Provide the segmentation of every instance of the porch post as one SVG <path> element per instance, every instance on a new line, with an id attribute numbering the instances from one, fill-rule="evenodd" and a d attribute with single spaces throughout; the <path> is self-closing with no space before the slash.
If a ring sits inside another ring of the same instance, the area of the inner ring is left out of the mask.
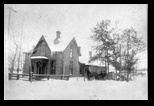
<path id="1" fill-rule="evenodd" d="M 65 72 L 65 61 L 63 59 L 63 78 L 64 80 Z"/>
<path id="2" fill-rule="evenodd" d="M 50 64 L 51 60 L 49 58 L 48 63 L 47 74 L 50 74 L 50 66 L 51 68 Z"/>
<path id="3" fill-rule="evenodd" d="M 50 66 L 51 68 L 50 64 L 50 60 L 49 58 L 47 65 L 47 74 L 50 75 Z M 48 76 L 48 81 L 50 77 L 51 76 Z"/>
<path id="4" fill-rule="evenodd" d="M 84 82 L 85 80 L 85 68 L 83 69 L 84 71 Z"/>
<path id="5" fill-rule="evenodd" d="M 34 62 L 34 74 L 36 74 L 36 70 L 37 66 L 36 68 L 36 62 Z"/>

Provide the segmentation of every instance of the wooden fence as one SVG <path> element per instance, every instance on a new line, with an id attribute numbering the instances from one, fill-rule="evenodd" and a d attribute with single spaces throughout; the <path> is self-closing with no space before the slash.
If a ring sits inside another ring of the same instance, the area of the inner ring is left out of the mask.
<path id="1" fill-rule="evenodd" d="M 28 76 L 29 77 L 29 81 L 32 82 L 34 78 L 35 79 L 37 77 L 47 78 L 48 81 L 50 78 L 57 78 L 58 76 L 58 79 L 62 79 L 60 80 L 67 78 L 65 79 L 69 80 L 69 75 L 56 75 L 42 74 L 35 74 L 31 73 L 27 74 L 19 74 L 13 73 L 9 73 L 9 80 L 13 79 L 12 78 L 12 77 L 16 77 L 16 80 L 20 80 L 18 79 L 25 77 L 23 76 Z"/>

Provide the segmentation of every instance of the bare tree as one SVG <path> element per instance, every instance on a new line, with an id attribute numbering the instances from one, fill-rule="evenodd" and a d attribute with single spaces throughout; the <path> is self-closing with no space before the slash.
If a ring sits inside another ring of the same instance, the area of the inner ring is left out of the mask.
<path id="1" fill-rule="evenodd" d="M 128 70 L 126 70 L 127 72 L 127 81 L 129 81 L 129 75 L 130 73 L 133 69 L 135 64 L 136 64 L 138 60 L 139 59 L 134 57 L 137 55 L 137 54 L 142 52 L 146 50 L 147 45 L 146 44 L 143 40 L 143 38 L 139 37 L 137 37 L 137 31 L 136 33 L 135 29 L 131 28 L 129 29 L 125 29 L 123 32 L 123 42 L 126 42 L 127 43 L 125 49 L 125 51 L 127 51 L 124 55 L 124 57 L 126 57 L 124 61 L 124 65 L 123 67 Z"/>
<path id="2" fill-rule="evenodd" d="M 112 56 L 115 57 L 110 62 L 117 70 L 121 70 L 122 69 L 126 70 L 127 74 L 127 81 L 129 81 L 129 77 L 130 71 L 131 73 L 134 69 L 134 66 L 138 61 L 140 59 L 136 58 L 136 56 L 137 54 L 142 52 L 146 50 L 146 46 L 147 47 L 145 42 L 144 42 L 142 38 L 137 37 L 137 31 L 136 33 L 135 29 L 132 28 L 128 29 L 122 30 L 122 33 L 119 37 L 116 33 L 115 39 L 113 39 L 115 43 L 117 46 L 116 48 L 116 45 L 114 49 L 118 50 L 115 53 L 115 50 Z M 119 44 L 120 46 L 120 47 L 118 46 Z M 121 47 L 122 45 L 122 49 Z"/>
<path id="3" fill-rule="evenodd" d="M 11 40 L 15 46 L 15 51 L 14 51 L 10 49 L 8 50 L 12 53 L 9 53 L 9 63 L 10 73 L 13 73 L 16 61 L 17 57 L 18 49 L 19 45 L 17 43 L 15 39 L 14 35 L 14 33 L 12 37 L 11 35 Z"/>

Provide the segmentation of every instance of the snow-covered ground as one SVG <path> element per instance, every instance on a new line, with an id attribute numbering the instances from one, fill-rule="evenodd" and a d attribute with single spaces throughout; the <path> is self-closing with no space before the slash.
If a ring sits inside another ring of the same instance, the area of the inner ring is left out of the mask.
<path id="1" fill-rule="evenodd" d="M 139 76 L 140 77 L 137 77 L 136 81 L 124 82 L 126 81 L 115 81 L 111 80 L 103 81 L 96 81 L 98 80 L 89 81 L 85 80 L 82 78 L 72 78 L 71 77 L 69 81 L 61 80 L 54 80 L 52 79 L 48 80 L 44 79 L 43 81 L 35 81 L 31 83 L 29 81 L 19 80 L 12 80 L 7 83 L 8 87 L 4 89 L 6 89 L 6 95 L 5 95 L 7 100 L 25 100 L 23 99 L 30 100 L 60 100 L 58 99 L 65 100 L 147 100 L 148 93 L 147 88 L 147 77 L 143 77 Z"/>

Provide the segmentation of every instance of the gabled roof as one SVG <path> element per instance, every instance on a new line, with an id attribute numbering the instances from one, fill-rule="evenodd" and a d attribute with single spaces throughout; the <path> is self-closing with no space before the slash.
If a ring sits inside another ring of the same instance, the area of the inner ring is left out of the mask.
<path id="1" fill-rule="evenodd" d="M 60 51 L 64 51 L 68 45 L 73 39 L 73 37 L 70 37 L 65 39 L 61 38 L 60 41 L 60 43 L 55 45 L 54 43 L 54 39 L 56 38 L 52 38 L 44 36 L 45 40 L 46 40 L 48 45 L 49 45 L 50 50 L 53 52 Z"/>
<path id="2" fill-rule="evenodd" d="M 45 41 L 46 44 L 50 51 L 51 52 L 50 48 L 47 42 L 46 41 L 46 40 L 43 35 L 42 35 L 36 46 L 34 47 L 33 52 L 34 52 L 38 45 L 43 41 Z"/>
<path id="3" fill-rule="evenodd" d="M 88 65 L 95 66 L 100 66 L 105 67 L 105 65 L 101 65 L 103 64 L 99 61 L 95 61 L 91 62 L 90 63 L 88 62 L 84 64 Z"/>
<path id="4" fill-rule="evenodd" d="M 62 52 L 66 49 L 70 42 L 74 41 L 74 42 L 77 47 L 77 51 L 81 57 L 81 55 L 80 52 L 78 48 L 77 41 L 76 43 L 75 37 L 69 37 L 65 38 L 67 37 L 63 38 L 62 36 L 59 40 L 61 42 L 58 44 L 54 44 L 54 39 L 56 39 L 48 36 L 46 36 L 42 35 L 40 39 L 34 49 L 35 50 L 40 43 L 40 42 L 45 41 L 45 43 L 46 43 L 48 47 L 51 52 L 51 53 L 58 52 Z"/>
<path id="5" fill-rule="evenodd" d="M 62 52 L 66 49 L 70 42 L 74 41 L 74 42 L 77 47 L 77 49 L 76 47 L 77 51 L 81 57 L 81 55 L 80 52 L 78 48 L 77 41 L 76 43 L 75 37 L 70 37 L 63 39 L 65 38 L 60 38 L 60 43 L 55 45 L 54 42 L 55 37 L 54 39 L 49 37 L 45 37 L 45 39 L 47 42 L 51 51 L 53 52 L 57 52 L 61 51 Z"/>

